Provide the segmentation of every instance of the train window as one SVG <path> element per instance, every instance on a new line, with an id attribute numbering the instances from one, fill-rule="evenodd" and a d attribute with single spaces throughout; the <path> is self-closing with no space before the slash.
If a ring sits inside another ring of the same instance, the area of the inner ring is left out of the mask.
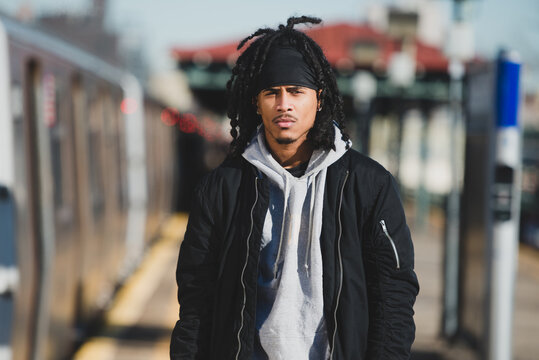
<path id="1" fill-rule="evenodd" d="M 22 120 L 23 110 L 23 92 L 20 84 L 13 82 L 11 89 L 11 109 L 13 118 L 15 122 Z"/>
<path id="2" fill-rule="evenodd" d="M 121 101 L 121 96 L 115 98 L 115 104 L 118 105 L 113 107 L 114 111 L 114 118 L 116 126 L 116 135 L 117 133 L 115 144 L 115 159 L 118 169 L 118 183 L 117 196 L 118 208 L 122 210 L 127 209 L 127 198 L 126 194 L 127 188 L 126 176 L 125 161 L 126 163 L 125 154 L 125 133 L 123 119 L 119 104 Z"/>
<path id="3" fill-rule="evenodd" d="M 70 83 L 66 77 L 59 88 L 59 107 L 57 107 L 57 113 L 61 128 L 61 143 L 63 148 L 62 155 L 62 176 L 64 185 L 62 190 L 64 194 L 64 220 L 71 222 L 73 219 L 76 194 L 76 188 L 75 152 L 75 147 L 73 135 L 74 119 L 72 111 L 69 93 L 71 90 Z"/>
<path id="4" fill-rule="evenodd" d="M 102 152 L 103 148 L 102 129 L 102 99 L 99 95 L 91 102 L 90 109 L 90 115 L 88 133 L 89 172 L 90 188 L 92 208 L 93 212 L 96 217 L 104 214 L 104 184 L 103 175 Z"/>
<path id="5" fill-rule="evenodd" d="M 110 204 L 115 212 L 119 207 L 117 201 L 117 197 L 121 187 L 119 172 L 120 170 L 116 155 L 116 149 L 118 145 L 117 133 L 118 131 L 114 108 L 114 94 L 111 89 L 107 89 L 107 93 L 104 93 L 103 101 L 103 109 L 104 127 L 106 135 L 106 148 L 105 146 L 106 157 L 104 160 L 104 164 L 106 164 L 107 174 L 106 172 L 108 188 L 106 189 L 107 193 L 107 202 L 110 198 Z"/>
<path id="6" fill-rule="evenodd" d="M 63 148 L 62 144 L 63 130 L 63 125 L 58 113 L 60 94 L 54 77 L 51 73 L 44 76 L 44 112 L 45 120 L 49 128 L 51 155 L 51 165 L 53 185 L 53 192 L 55 207 L 57 209 L 61 208 L 64 203 L 64 196 L 63 192 L 64 184 L 62 164 L 62 156 Z"/>
<path id="7" fill-rule="evenodd" d="M 74 196 L 73 169 L 73 147 L 70 129 L 69 102 L 62 100 L 69 98 L 63 93 L 67 92 L 67 88 L 61 86 L 61 78 L 55 77 L 51 74 L 46 74 L 44 80 L 44 114 L 46 123 L 49 128 L 49 137 L 51 153 L 51 168 L 53 184 L 53 188 L 54 206 L 57 214 L 63 222 L 69 223 L 72 221 Z"/>

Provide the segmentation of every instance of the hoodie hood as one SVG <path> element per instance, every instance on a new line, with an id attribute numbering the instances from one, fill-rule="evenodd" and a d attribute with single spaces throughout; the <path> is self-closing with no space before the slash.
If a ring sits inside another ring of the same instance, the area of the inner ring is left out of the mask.
<path id="1" fill-rule="evenodd" d="M 294 205 L 298 201 L 290 201 L 293 190 L 302 186 L 293 186 L 299 183 L 305 183 L 304 191 L 297 191 L 299 200 L 310 192 L 309 211 L 309 232 L 307 245 L 305 249 L 305 269 L 309 267 L 311 245 L 314 237 L 319 237 L 321 226 L 321 222 L 315 223 L 317 219 L 321 219 L 321 207 L 317 210 L 315 204 L 322 204 L 326 170 L 330 165 L 340 159 L 351 145 L 351 141 L 346 142 L 342 140 L 342 134 L 338 126 L 334 124 L 335 134 L 335 150 L 314 150 L 312 154 L 305 172 L 303 176 L 297 178 L 279 164 L 271 154 L 266 145 L 264 128 L 261 124 L 243 154 L 244 158 L 256 167 L 284 192 L 284 203 L 283 216 L 287 217 L 287 212 L 294 214 L 296 209 L 289 209 L 290 205 Z M 278 251 L 274 266 L 274 277 L 276 277 L 281 254 L 282 244 L 286 225 L 293 225 L 294 217 L 291 218 L 292 224 L 287 224 L 287 219 L 283 219 L 281 228 Z"/>
<path id="2" fill-rule="evenodd" d="M 257 129 L 257 131 L 242 155 L 244 158 L 256 167 L 284 190 L 285 186 L 285 182 L 288 177 L 295 178 L 275 160 L 269 151 L 266 145 L 264 129 L 262 123 Z M 316 174 L 321 170 L 326 168 L 338 160 L 347 150 L 347 145 L 351 146 L 351 141 L 346 142 L 342 140 L 342 134 L 339 128 L 335 124 L 335 150 L 326 151 L 324 150 L 314 150 L 309 161 L 305 174 L 298 179 L 306 178 Z"/>

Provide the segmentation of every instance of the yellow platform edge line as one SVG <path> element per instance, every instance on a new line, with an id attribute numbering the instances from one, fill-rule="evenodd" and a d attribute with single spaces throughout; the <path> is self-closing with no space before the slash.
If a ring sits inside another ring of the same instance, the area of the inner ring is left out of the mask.
<path id="1" fill-rule="evenodd" d="M 75 360 L 99 359 L 104 360 L 114 359 L 116 351 L 116 338 L 120 329 L 136 325 L 137 320 L 141 317 L 144 307 L 155 289 L 149 289 L 148 286 L 157 287 L 159 279 L 166 270 L 166 262 L 162 261 L 164 255 L 169 251 L 171 246 L 182 240 L 187 225 L 188 213 L 178 213 L 170 216 L 164 223 L 157 239 L 147 251 L 138 267 L 118 291 L 105 317 L 104 330 L 109 336 L 97 336 L 82 345 L 73 358 Z M 106 332 L 107 328 L 116 330 Z M 162 349 L 162 342 L 160 348 Z"/>

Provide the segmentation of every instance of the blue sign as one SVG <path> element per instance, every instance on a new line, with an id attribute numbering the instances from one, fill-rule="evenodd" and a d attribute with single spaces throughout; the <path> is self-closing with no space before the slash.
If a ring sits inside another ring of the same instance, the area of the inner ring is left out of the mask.
<path id="1" fill-rule="evenodd" d="M 515 58 L 514 54 L 502 52 L 499 57 L 497 65 L 497 77 L 496 100 L 496 123 L 497 127 L 514 127 L 518 126 L 519 89 L 521 63 Z"/>

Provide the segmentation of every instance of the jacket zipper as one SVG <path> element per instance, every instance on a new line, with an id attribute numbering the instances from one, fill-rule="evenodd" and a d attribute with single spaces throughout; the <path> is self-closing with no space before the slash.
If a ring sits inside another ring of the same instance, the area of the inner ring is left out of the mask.
<path id="1" fill-rule="evenodd" d="M 243 328 L 244 322 L 244 312 L 246 305 L 246 289 L 244 280 L 244 276 L 248 260 L 250 244 L 250 240 L 254 224 L 253 216 L 254 210 L 258 200 L 258 189 L 257 185 L 258 181 L 258 177 L 255 177 L 255 200 L 251 210 L 250 218 L 251 220 L 250 230 L 248 235 L 246 244 L 247 248 L 245 260 L 241 275 L 241 282 L 243 289 L 243 301 L 241 313 L 241 324 L 237 334 L 238 346 L 238 350 L 235 358 L 238 360 L 241 350 L 241 342 L 240 335 Z"/>
<path id="2" fill-rule="evenodd" d="M 400 268 L 400 262 L 396 246 L 394 242 L 387 229 L 387 227 L 385 221 L 386 220 L 382 220 L 379 222 L 385 235 L 390 242 L 391 245 L 393 249 L 396 261 L 396 267 L 398 271 Z"/>
<path id="3" fill-rule="evenodd" d="M 339 235 L 337 240 L 338 254 L 339 262 L 340 276 L 339 287 L 337 295 L 336 303 L 334 311 L 334 330 L 332 338 L 332 343 L 331 350 L 330 359 L 333 359 L 333 357 L 335 346 L 335 341 L 337 330 L 337 313 L 342 289 L 343 281 L 343 269 L 341 249 L 342 225 L 341 214 L 343 197 L 344 189 L 349 173 L 348 169 L 347 171 L 341 189 L 340 199 L 338 212 L 339 216 Z"/>

